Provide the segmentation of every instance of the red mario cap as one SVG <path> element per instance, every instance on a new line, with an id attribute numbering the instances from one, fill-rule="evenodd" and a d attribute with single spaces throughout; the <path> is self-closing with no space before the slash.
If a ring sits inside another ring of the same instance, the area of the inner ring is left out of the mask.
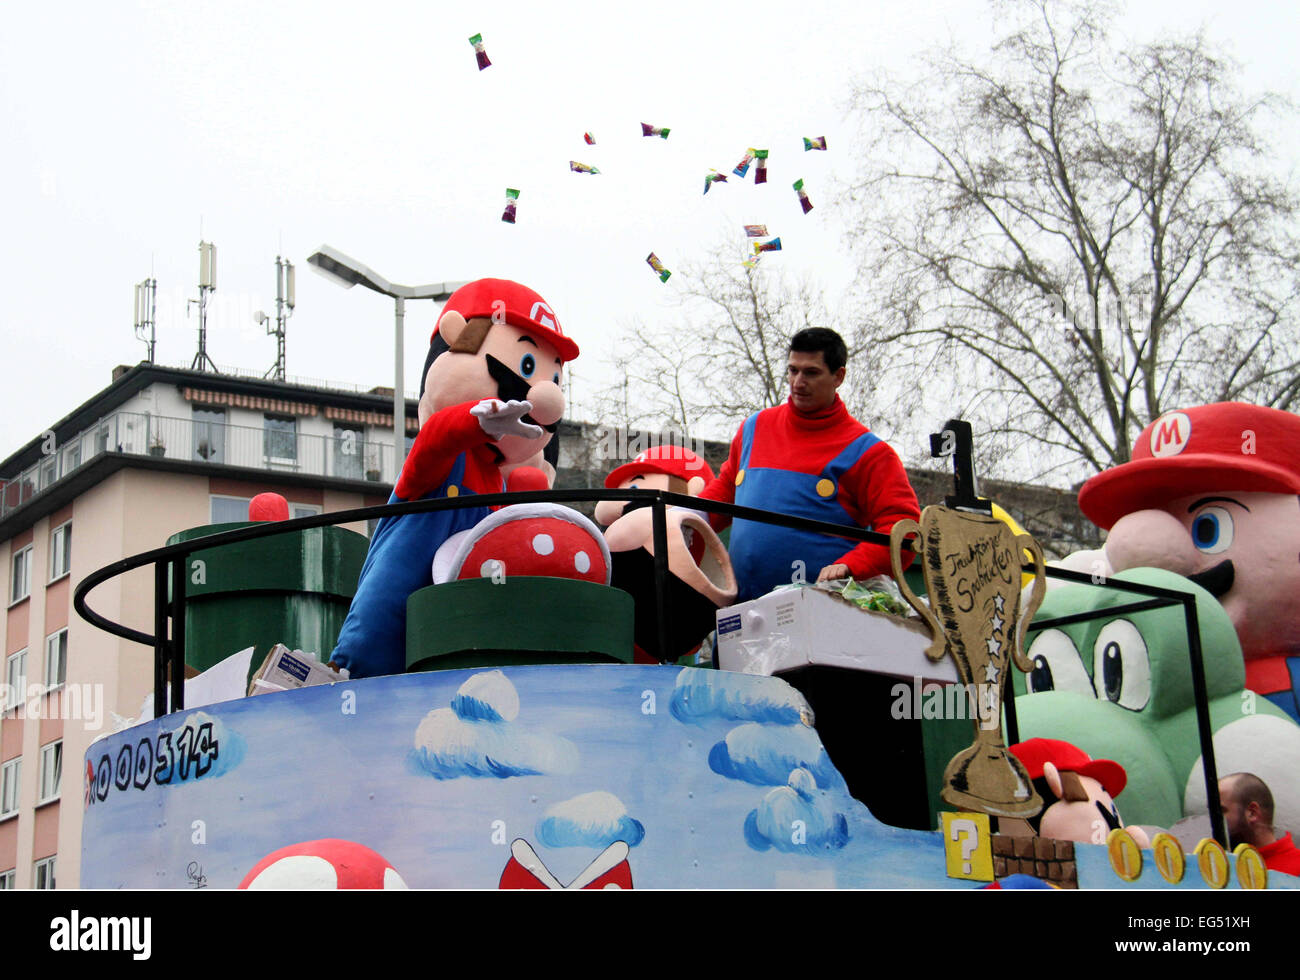
<path id="1" fill-rule="evenodd" d="M 1131 461 L 1094 475 L 1079 488 L 1078 503 L 1084 514 L 1101 528 L 1108 529 L 1122 516 L 1140 510 L 1163 507 L 1170 499 L 1201 491 L 1300 493 L 1300 416 L 1282 410 L 1235 402 L 1224 402 L 1165 413 L 1145 428 L 1134 445 Z"/>
<path id="2" fill-rule="evenodd" d="M 539 294 L 529 288 L 511 280 L 486 278 L 469 283 L 454 292 L 444 306 L 443 313 L 458 312 L 467 321 L 476 317 L 504 316 L 505 322 L 517 327 L 537 332 L 554 344 L 562 362 L 571 361 L 579 355 L 579 349 L 575 342 L 565 336 L 553 310 Z"/>
<path id="3" fill-rule="evenodd" d="M 639 473 L 656 473 L 675 476 L 687 481 L 701 475 L 707 483 L 714 478 L 713 470 L 705 460 L 686 447 L 668 444 L 650 448 L 641 453 L 630 462 L 615 469 L 605 479 L 605 488 L 617 488 L 625 480 Z"/>
<path id="4" fill-rule="evenodd" d="M 1031 780 L 1043 776 L 1045 762 L 1051 762 L 1060 772 L 1073 772 L 1081 776 L 1095 778 L 1113 798 L 1118 797 L 1126 785 L 1127 777 L 1124 768 L 1114 761 L 1102 759 L 1094 760 L 1073 744 L 1062 740 L 1034 738 L 1010 746 L 1009 750 L 1025 767 Z"/>

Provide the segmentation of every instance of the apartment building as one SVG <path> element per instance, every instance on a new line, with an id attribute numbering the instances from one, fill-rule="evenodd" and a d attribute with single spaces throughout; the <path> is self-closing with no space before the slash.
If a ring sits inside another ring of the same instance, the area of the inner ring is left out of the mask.
<path id="1" fill-rule="evenodd" d="M 294 383 L 141 364 L 113 370 L 111 384 L 0 463 L 0 595 L 4 596 L 0 723 L 0 888 L 77 888 L 79 879 L 84 776 L 79 772 L 86 748 L 97 735 L 114 730 L 116 717 L 135 718 L 152 687 L 152 649 L 102 632 L 82 620 L 71 607 L 75 586 L 92 571 L 125 557 L 162 546 L 178 529 L 247 519 L 247 502 L 257 493 L 274 490 L 288 499 L 293 517 L 386 503 L 398 470 L 392 443 L 392 389 L 365 391 L 320 383 Z M 112 621 L 153 633 L 153 580 L 149 567 L 111 580 L 90 594 L 89 605 Z M 408 399 L 407 448 L 417 429 L 414 401 Z"/>

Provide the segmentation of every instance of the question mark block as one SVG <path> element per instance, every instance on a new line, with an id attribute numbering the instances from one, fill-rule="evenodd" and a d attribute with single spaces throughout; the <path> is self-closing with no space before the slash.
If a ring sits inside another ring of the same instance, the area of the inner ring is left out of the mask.
<path id="1" fill-rule="evenodd" d="M 988 815 L 983 813 L 955 812 L 942 812 L 942 831 L 944 836 L 947 876 L 954 878 L 990 882 L 994 880 L 994 875 L 990 827 Z"/>

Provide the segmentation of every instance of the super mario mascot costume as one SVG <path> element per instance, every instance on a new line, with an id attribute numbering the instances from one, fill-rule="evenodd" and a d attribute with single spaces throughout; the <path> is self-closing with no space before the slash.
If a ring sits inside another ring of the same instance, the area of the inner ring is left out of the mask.
<path id="1" fill-rule="evenodd" d="M 562 364 L 578 357 L 578 346 L 564 335 L 551 307 L 535 291 L 510 280 L 480 279 L 457 290 L 446 303 L 431 340 L 419 406 L 420 427 L 389 503 L 544 487 L 548 481 L 529 464 L 537 464 L 563 413 Z M 331 659 L 355 678 L 403 672 L 405 664 L 407 598 L 432 582 L 432 561 L 439 546 L 454 533 L 472 527 L 490 512 L 482 506 L 382 518 L 373 536 L 354 597 Z"/>
<path id="2" fill-rule="evenodd" d="M 888 534 L 897 520 L 920 518 L 916 495 L 894 450 L 850 415 L 839 395 L 825 412 L 805 414 L 790 401 L 752 415 L 741 426 L 719 475 L 698 496 Z M 889 547 L 862 542 L 846 552 L 846 539 L 736 519 L 731 532 L 728 551 L 741 589 L 737 601 L 751 600 L 793 580 L 799 560 L 810 582 L 827 564 L 844 563 L 858 580 L 891 573 Z M 722 529 L 726 519 L 713 519 L 714 528 Z"/>
<path id="3" fill-rule="evenodd" d="M 1109 533 L 1104 548 L 1105 563 L 1114 571 L 1143 566 L 1163 568 L 1191 578 L 1219 599 L 1238 633 L 1245 661 L 1247 688 L 1265 697 L 1300 722 L 1300 471 L 1300 415 L 1243 403 L 1218 403 L 1166 413 L 1145 428 L 1134 446 L 1131 461 L 1095 475 L 1081 487 L 1078 500 L 1084 515 Z"/>

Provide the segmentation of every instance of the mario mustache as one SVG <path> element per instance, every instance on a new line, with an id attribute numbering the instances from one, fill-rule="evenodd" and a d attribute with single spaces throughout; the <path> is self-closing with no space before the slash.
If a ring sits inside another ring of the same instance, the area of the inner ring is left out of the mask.
<path id="1" fill-rule="evenodd" d="M 485 355 L 488 372 L 497 385 L 498 397 L 503 401 L 527 401 L 531 386 L 527 381 L 515 373 L 503 363 L 490 355 Z M 557 431 L 558 422 L 542 426 L 528 414 L 521 418 L 522 422 L 539 426 L 547 432 L 553 434 Z"/>

